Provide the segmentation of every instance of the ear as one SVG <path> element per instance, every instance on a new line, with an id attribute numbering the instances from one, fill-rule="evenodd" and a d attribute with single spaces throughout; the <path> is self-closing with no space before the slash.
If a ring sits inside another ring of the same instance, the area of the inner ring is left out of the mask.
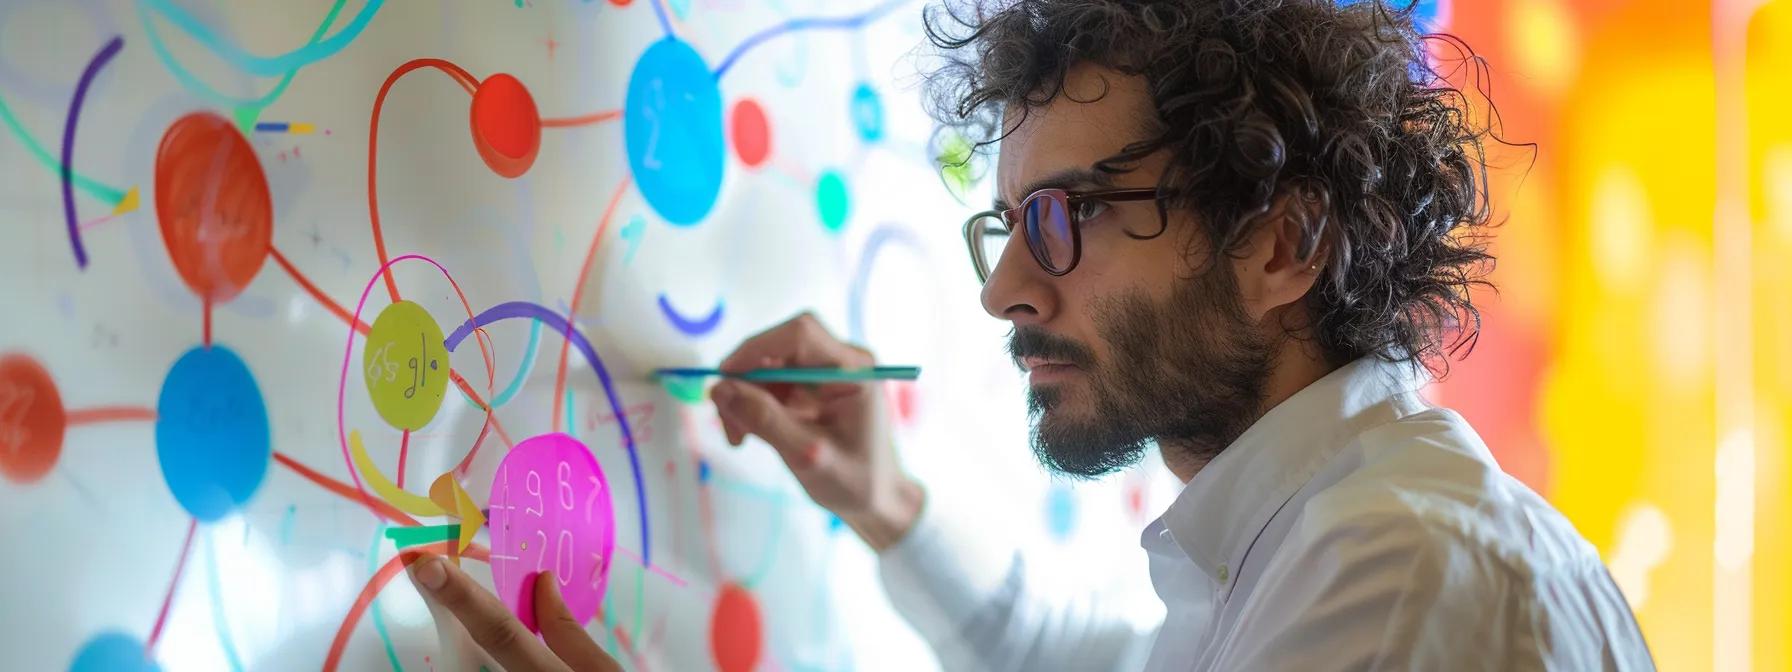
<path id="1" fill-rule="evenodd" d="M 1328 250 L 1321 248 L 1330 219 L 1329 193 L 1323 186 L 1309 180 L 1294 180 L 1279 188 L 1269 205 L 1249 223 L 1250 236 L 1239 257 L 1235 257 L 1235 269 L 1244 310 L 1253 321 L 1259 321 L 1266 315 L 1301 300 L 1315 284 L 1324 266 Z"/>

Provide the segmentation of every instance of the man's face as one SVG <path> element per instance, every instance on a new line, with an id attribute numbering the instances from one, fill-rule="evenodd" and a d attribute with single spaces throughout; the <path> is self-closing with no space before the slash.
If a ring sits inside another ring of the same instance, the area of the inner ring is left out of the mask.
<path id="1" fill-rule="evenodd" d="M 1018 365 L 1029 373 L 1035 452 L 1046 466 L 1070 476 L 1096 477 L 1137 462 L 1151 439 L 1192 447 L 1204 461 L 1238 435 L 1258 410 L 1272 354 L 1271 346 L 1240 307 L 1231 263 L 1211 263 L 1208 243 L 1190 212 L 1169 209 L 1168 228 L 1163 228 L 1155 201 L 1136 201 L 1081 207 L 1081 258 L 1072 272 L 1055 278 L 1037 265 L 1019 231 L 1010 237 L 981 293 L 986 311 L 1015 325 L 1009 348 Z M 1164 170 L 1164 156 L 1153 156 L 1131 172 L 1111 177 L 1095 172 L 1093 166 L 1143 136 L 1150 100 L 1143 80 L 1087 66 L 1071 70 L 1065 89 L 1049 106 L 1033 109 L 1001 143 L 998 165 L 999 209 L 1015 207 L 1035 190 L 1051 187 L 1072 192 L 1156 186 Z"/>

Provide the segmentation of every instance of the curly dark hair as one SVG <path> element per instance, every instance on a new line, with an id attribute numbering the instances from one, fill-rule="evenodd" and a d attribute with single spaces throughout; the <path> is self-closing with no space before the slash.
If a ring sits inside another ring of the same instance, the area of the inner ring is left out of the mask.
<path id="1" fill-rule="evenodd" d="M 945 131 L 957 131 L 983 155 L 1005 135 L 1002 115 L 1013 109 L 1024 115 L 1061 95 L 1069 68 L 1087 63 L 1145 79 L 1151 98 L 1147 135 L 1095 166 L 1103 172 L 1124 173 L 1155 152 L 1168 152 L 1169 165 L 1159 184 L 1164 206 L 1196 213 L 1214 255 L 1237 252 L 1283 189 L 1318 200 L 1320 217 L 1308 222 L 1298 252 L 1304 261 L 1324 248 L 1326 269 L 1306 299 L 1315 340 L 1334 367 L 1368 354 L 1447 372 L 1446 356 L 1477 339 L 1481 319 L 1469 293 L 1493 267 L 1486 246 L 1489 215 L 1484 138 L 1494 138 L 1496 113 L 1477 123 L 1464 93 L 1426 59 L 1433 42 L 1454 46 L 1479 79 L 1486 65 L 1465 43 L 1450 36 L 1426 34 L 1415 24 L 1412 5 L 1397 9 L 1372 0 L 1346 4 L 1333 0 L 1009 0 L 947 3 L 926 10 L 925 27 L 943 62 L 925 80 L 931 113 Z"/>

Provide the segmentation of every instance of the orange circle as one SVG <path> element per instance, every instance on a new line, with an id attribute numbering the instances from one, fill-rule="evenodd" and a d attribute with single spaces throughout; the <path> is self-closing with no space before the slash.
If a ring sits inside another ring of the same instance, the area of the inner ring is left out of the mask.
<path id="1" fill-rule="evenodd" d="M 218 303 L 236 296 L 256 276 L 270 249 L 272 222 L 271 198 L 265 174 L 249 143 L 224 117 L 208 112 L 195 112 L 177 119 L 164 134 L 157 151 L 155 170 L 155 206 L 160 228 L 172 262 L 185 283 L 202 298 Z"/>
<path id="2" fill-rule="evenodd" d="M 470 123 L 475 146 L 482 158 L 495 173 L 507 178 L 515 178 L 528 171 L 539 152 L 542 123 L 536 106 L 529 91 L 514 76 L 497 72 L 479 85 L 473 96 L 470 113 Z"/>
<path id="3" fill-rule="evenodd" d="M 66 414 L 56 386 L 48 371 L 32 357 L 20 354 L 0 355 L 0 475 L 15 483 L 28 484 L 43 478 L 55 464 L 59 456 L 66 427 Z"/>
<path id="4" fill-rule="evenodd" d="M 713 658 L 717 668 L 723 672 L 749 672 L 757 667 L 762 650 L 762 622 L 759 608 L 751 593 L 738 584 L 730 583 L 722 587 L 712 614 L 710 638 Z"/>

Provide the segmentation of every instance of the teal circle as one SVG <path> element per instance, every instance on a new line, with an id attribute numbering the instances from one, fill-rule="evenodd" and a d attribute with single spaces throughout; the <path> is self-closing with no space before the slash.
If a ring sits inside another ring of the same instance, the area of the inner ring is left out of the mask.
<path id="1" fill-rule="evenodd" d="M 878 94 L 868 83 L 861 83 L 856 87 L 852 98 L 851 109 L 854 125 L 861 139 L 869 143 L 876 142 L 882 139 L 885 131 L 884 110 Z"/>
<path id="2" fill-rule="evenodd" d="M 844 177 L 838 171 L 830 170 L 823 173 L 818 180 L 816 188 L 817 207 L 820 218 L 825 228 L 832 233 L 839 233 L 844 227 L 850 212 L 850 197 Z"/>
<path id="3" fill-rule="evenodd" d="M 155 429 L 156 448 L 163 478 L 178 503 L 199 521 L 210 523 L 226 517 L 246 503 L 263 481 L 272 453 L 267 411 L 260 391 L 244 361 L 224 345 L 198 346 L 177 359 L 165 380 L 158 399 Z"/>
<path id="4" fill-rule="evenodd" d="M 633 176 L 644 198 L 668 223 L 683 226 L 695 225 L 712 210 L 721 189 L 726 153 L 723 126 L 723 107 L 717 79 L 698 53 L 683 41 L 668 37 L 652 44 L 641 56 L 630 76 L 624 106 L 624 130 L 626 151 Z"/>
<path id="5" fill-rule="evenodd" d="M 159 672 L 160 668 L 149 655 L 144 644 L 133 637 L 116 631 L 100 633 L 82 645 L 69 667 L 70 672 Z"/>

